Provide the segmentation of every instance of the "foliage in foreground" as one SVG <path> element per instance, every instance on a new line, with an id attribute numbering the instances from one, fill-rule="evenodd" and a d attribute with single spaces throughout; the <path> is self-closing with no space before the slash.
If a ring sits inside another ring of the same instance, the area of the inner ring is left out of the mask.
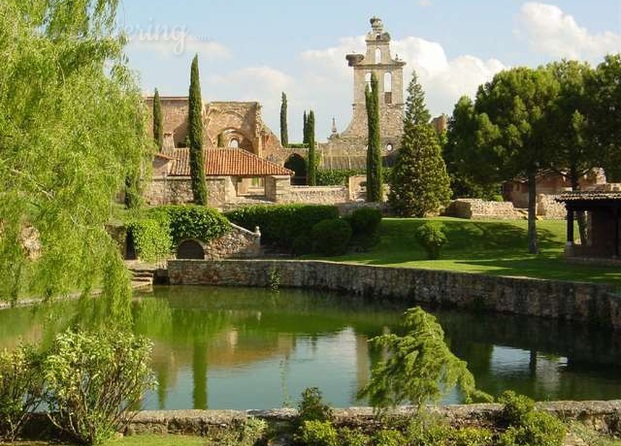
<path id="1" fill-rule="evenodd" d="M 13 351 L 0 350 L 0 441 L 13 441 L 19 433 L 22 426 L 28 414 L 35 410 L 41 401 L 43 390 L 43 382 L 40 370 L 40 355 L 32 345 L 22 345 Z"/>
<path id="2" fill-rule="evenodd" d="M 131 419 L 130 411 L 139 408 L 141 399 L 145 391 L 155 384 L 152 373 L 148 365 L 151 348 L 150 341 L 127 332 L 106 331 L 97 333 L 83 333 L 70 331 L 58 335 L 43 363 L 45 386 L 44 400 L 47 406 L 49 418 L 55 426 L 79 442 L 85 444 L 100 444 L 109 439 L 128 424 Z"/>
<path id="3" fill-rule="evenodd" d="M 369 403 L 380 413 L 404 403 L 410 403 L 422 411 L 425 404 L 439 401 L 441 397 L 457 385 L 464 394 L 467 402 L 471 401 L 473 397 L 486 400 L 491 399 L 488 395 L 476 390 L 474 378 L 467 368 L 467 364 L 452 354 L 445 341 L 442 327 L 436 321 L 435 317 L 416 306 L 406 311 L 402 327 L 406 331 L 406 335 L 386 334 L 370 339 L 371 347 L 385 350 L 389 355 L 387 359 L 378 363 L 373 369 L 369 383 L 359 392 L 358 398 L 368 397 Z"/>
<path id="4" fill-rule="evenodd" d="M 313 251 L 325 256 L 333 256 L 342 254 L 346 251 L 348 243 L 352 234 L 352 230 L 350 225 L 346 220 L 339 218 L 324 220 L 318 223 L 312 228 L 311 235 L 312 240 L 314 240 Z"/>
<path id="5" fill-rule="evenodd" d="M 0 233 L 0 299 L 14 301 L 25 294 L 52 297 L 77 290 L 87 292 L 107 275 L 119 280 L 105 281 L 103 293 L 129 302 L 130 294 L 117 247 L 103 228 L 110 216 L 112 202 L 125 187 L 126 178 L 135 176 L 152 147 L 152 139 L 146 136 L 144 101 L 123 56 L 123 38 L 118 35 L 115 23 L 117 0 L 41 1 L 3 0 L 0 4 L 0 45 L 3 62 L 0 66 L 0 202 Z M 23 234 L 26 229 L 37 235 L 41 250 L 26 252 Z"/>

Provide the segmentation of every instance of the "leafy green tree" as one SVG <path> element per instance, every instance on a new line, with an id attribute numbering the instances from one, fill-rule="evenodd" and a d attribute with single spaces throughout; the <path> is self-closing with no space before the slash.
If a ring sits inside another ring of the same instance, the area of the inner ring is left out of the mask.
<path id="1" fill-rule="evenodd" d="M 381 153 L 379 104 L 379 94 L 378 81 L 376 76 L 372 73 L 370 85 L 366 87 L 365 94 L 365 100 L 368 123 L 367 174 L 366 186 L 368 202 L 377 202 L 383 200 L 382 156 Z"/>
<path id="2" fill-rule="evenodd" d="M 547 67 L 552 73 L 559 85 L 559 93 L 546 112 L 544 129 L 546 133 L 547 143 L 551 150 L 551 169 L 559 175 L 568 175 L 573 192 L 580 189 L 580 178 L 584 176 L 594 168 L 599 167 L 602 160 L 599 146 L 593 143 L 588 134 L 588 116 L 591 104 L 587 89 L 588 83 L 593 76 L 593 70 L 589 64 L 576 61 L 563 61 L 551 63 Z M 585 212 L 578 212 L 577 218 L 580 235 L 583 244 L 587 242 L 587 225 Z"/>
<path id="3" fill-rule="evenodd" d="M 127 274 L 116 244 L 104 227 L 111 217 L 112 205 L 130 173 L 140 171 L 140 165 L 149 153 L 152 142 L 146 131 L 146 117 L 142 97 L 124 60 L 122 38 L 116 37 L 115 18 L 117 0 L 39 1 L 3 0 L 0 4 L 0 45 L 4 59 L 0 67 L 0 275 L 0 299 L 14 301 L 21 295 L 52 297 L 78 291 L 88 295 L 95 285 L 102 287 L 104 300 L 108 303 L 109 325 L 129 320 L 131 291 Z M 26 242 L 29 237 L 40 249 L 30 250 Z"/>
<path id="4" fill-rule="evenodd" d="M 437 134 L 429 123 L 430 115 L 425 105 L 423 92 L 414 73 L 408 88 L 409 93 L 406 103 L 404 122 L 404 130 L 401 147 L 397 153 L 395 164 L 392 170 L 390 180 L 391 190 L 389 196 L 389 202 L 393 210 L 399 215 L 421 217 L 430 212 L 436 212 L 443 206 L 447 204 L 450 198 L 450 181 L 442 155 Z"/>
<path id="5" fill-rule="evenodd" d="M 423 410 L 425 404 L 437 402 L 456 385 L 462 390 L 469 403 L 473 398 L 482 399 L 489 399 L 488 395 L 476 390 L 474 378 L 467 368 L 467 363 L 452 354 L 444 339 L 444 332 L 434 316 L 426 312 L 419 307 L 414 307 L 405 312 L 402 326 L 406 334 L 402 336 L 394 334 L 386 334 L 370 339 L 372 348 L 381 349 L 387 353 L 387 358 L 376 365 L 373 369 L 369 383 L 358 394 L 359 399 L 368 397 L 370 404 L 377 410 L 381 412 L 405 403 L 416 405 L 419 411 Z"/>
<path id="6" fill-rule="evenodd" d="M 544 68 L 534 69 L 519 67 L 497 73 L 492 80 L 478 89 L 474 108 L 477 128 L 472 149 L 472 159 L 479 161 L 471 163 L 470 170 L 487 170 L 490 180 L 499 181 L 509 181 L 521 177 L 528 181 L 529 194 L 528 201 L 528 248 L 531 253 L 538 253 L 536 226 L 536 199 L 537 176 L 545 172 L 549 167 L 552 156 L 552 151 L 545 136 L 545 112 L 558 95 L 559 85 L 550 71 Z"/>
<path id="7" fill-rule="evenodd" d="M 500 184 L 494 176 L 489 174 L 488 169 L 471 169 L 472 164 L 479 161 L 473 159 L 477 124 L 473 101 L 468 96 L 462 96 L 455 105 L 452 116 L 449 120 L 446 143 L 443 148 L 443 155 L 450 180 L 452 196 L 453 198 L 468 197 L 474 198 L 493 199 L 500 189 Z"/>
<path id="8" fill-rule="evenodd" d="M 314 111 L 312 110 L 308 113 L 307 121 L 308 143 L 309 144 L 307 168 L 307 179 L 308 185 L 312 186 L 316 186 L 317 158 L 316 154 L 315 131 L 315 120 Z"/>
<path id="9" fill-rule="evenodd" d="M 191 70 L 189 96 L 189 114 L 188 118 L 189 128 L 189 145 L 190 165 L 191 183 L 194 202 L 201 205 L 206 205 L 208 197 L 207 193 L 205 177 L 205 163 L 203 149 L 203 132 L 202 109 L 203 105 L 201 95 L 198 61 L 198 54 L 193 59 L 191 66 Z"/>
<path id="10" fill-rule="evenodd" d="M 153 136 L 156 143 L 157 149 L 161 152 L 163 148 L 163 139 L 164 135 L 163 126 L 163 119 L 162 115 L 161 102 L 159 93 L 157 89 L 155 89 L 153 101 Z"/>
<path id="11" fill-rule="evenodd" d="M 621 54 L 607 55 L 603 62 L 599 64 L 595 70 L 593 77 L 589 79 L 587 86 L 587 95 L 591 100 L 588 116 L 589 126 L 589 140 L 596 144 L 601 156 L 601 166 L 605 169 L 607 178 L 609 182 L 621 181 L 621 126 L 619 126 L 621 109 Z"/>
<path id="12" fill-rule="evenodd" d="M 281 143 L 283 147 L 288 147 L 288 137 L 287 114 L 287 98 L 285 93 L 283 91 L 281 98 L 280 121 L 280 125 Z"/>

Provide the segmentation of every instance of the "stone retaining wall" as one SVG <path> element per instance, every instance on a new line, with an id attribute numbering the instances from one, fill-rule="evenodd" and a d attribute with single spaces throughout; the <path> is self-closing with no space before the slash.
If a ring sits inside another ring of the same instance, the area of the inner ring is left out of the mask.
<path id="1" fill-rule="evenodd" d="M 148 433 L 167 434 L 203 435 L 239 427 L 240 422 L 252 416 L 263 419 L 272 424 L 292 423 L 297 415 L 297 411 L 293 409 L 277 409 L 275 410 L 252 410 L 244 411 L 222 410 L 154 411 L 139 412 L 127 429 L 127 434 L 144 434 Z M 535 403 L 538 409 L 545 410 L 556 415 L 565 421 L 579 421 L 602 434 L 617 435 L 621 432 L 621 399 L 610 401 L 564 401 Z M 502 405 L 496 404 L 472 404 L 468 405 L 434 406 L 429 409 L 445 417 L 455 425 L 467 425 L 471 423 L 492 425 L 501 418 Z M 367 407 L 335 409 L 335 426 L 369 426 L 376 422 L 372 409 Z M 415 410 L 410 407 L 398 408 L 397 415 L 408 417 L 415 414 Z"/>
<path id="2" fill-rule="evenodd" d="M 408 268 L 398 268 L 343 264 L 324 261 L 258 260 L 231 260 L 213 261 L 173 260 L 168 262 L 168 271 L 171 284 L 198 284 L 220 286 L 268 287 L 270 271 L 277 271 L 281 286 L 286 287 L 329 290 L 367 296 L 377 299 L 401 299 L 410 302 L 471 308 L 516 314 L 577 321 L 621 329 L 621 298 L 613 294 L 612 286 L 596 284 L 552 281 L 513 277 L 500 277 L 475 274 Z"/>
<path id="3" fill-rule="evenodd" d="M 279 196 L 277 200 L 279 204 L 291 203 L 320 204 L 332 205 L 338 203 L 349 202 L 349 191 L 347 187 L 343 186 L 291 186 Z"/>
<path id="4" fill-rule="evenodd" d="M 511 220 L 523 218 L 524 214 L 518 211 L 511 202 L 503 202 L 487 201 L 480 199 L 458 199 L 452 201 L 445 211 L 446 215 L 459 218 L 470 219 L 511 219 Z"/>

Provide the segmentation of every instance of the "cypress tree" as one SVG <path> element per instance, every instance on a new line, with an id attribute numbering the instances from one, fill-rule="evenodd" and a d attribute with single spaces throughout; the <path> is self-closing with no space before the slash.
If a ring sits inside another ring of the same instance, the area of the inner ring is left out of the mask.
<path id="1" fill-rule="evenodd" d="M 308 144 L 308 117 L 306 111 L 304 111 L 303 118 L 303 144 Z"/>
<path id="2" fill-rule="evenodd" d="M 288 137 L 287 114 L 287 98 L 285 93 L 283 91 L 281 98 L 280 122 L 281 143 L 284 148 L 288 147 Z"/>
<path id="3" fill-rule="evenodd" d="M 367 112 L 368 124 L 367 174 L 367 202 L 373 202 L 382 201 L 383 197 L 382 161 L 380 143 L 379 99 L 378 82 L 376 75 L 372 73 L 371 82 L 371 88 L 367 87 L 365 91 L 365 103 Z"/>
<path id="4" fill-rule="evenodd" d="M 163 122 L 161 106 L 160 96 L 158 91 L 156 87 L 153 100 L 153 135 L 158 151 L 162 152 L 163 146 Z"/>
<path id="5" fill-rule="evenodd" d="M 202 97 L 201 99 L 198 60 L 198 54 L 193 59 L 191 66 L 191 70 L 189 94 L 189 114 L 188 118 L 189 132 L 189 151 L 190 165 L 191 185 L 195 204 L 207 205 L 207 194 L 205 176 L 205 167 L 203 147 Z"/>
<path id="6" fill-rule="evenodd" d="M 397 157 L 390 180 L 391 190 L 389 196 L 389 202 L 392 208 L 398 215 L 410 217 L 424 217 L 426 213 L 439 211 L 440 207 L 447 204 L 450 198 L 450 181 L 442 155 L 436 132 L 429 123 L 430 115 L 425 105 L 424 93 L 417 81 L 415 72 L 407 89 L 408 93 L 404 121 L 404 131 L 401 147 L 397 153 Z"/>
<path id="7" fill-rule="evenodd" d="M 307 120 L 307 128 L 309 149 L 308 154 L 308 168 L 307 172 L 308 184 L 310 186 L 316 186 L 316 164 L 315 141 L 315 119 L 314 112 L 311 110 L 308 115 Z"/>

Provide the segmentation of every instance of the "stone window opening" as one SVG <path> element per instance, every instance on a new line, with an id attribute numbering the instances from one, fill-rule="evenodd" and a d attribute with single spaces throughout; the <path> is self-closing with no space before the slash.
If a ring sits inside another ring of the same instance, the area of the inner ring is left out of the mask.
<path id="1" fill-rule="evenodd" d="M 368 71 L 365 75 L 365 80 L 366 86 L 370 91 L 371 87 L 371 82 L 372 74 L 369 72 Z"/>
<path id="2" fill-rule="evenodd" d="M 239 140 L 235 138 L 234 138 L 230 140 L 228 146 L 230 148 L 239 148 Z"/>
<path id="3" fill-rule="evenodd" d="M 386 146 L 386 151 L 391 152 L 393 149 L 394 148 L 392 143 L 388 143 Z"/>
<path id="4" fill-rule="evenodd" d="M 375 64 L 380 64 L 382 60 L 382 52 L 380 48 L 376 48 L 375 51 Z"/>
<path id="5" fill-rule="evenodd" d="M 385 103 L 388 104 L 392 104 L 392 75 L 390 72 L 386 72 L 385 74 L 384 72 L 384 95 Z"/>

